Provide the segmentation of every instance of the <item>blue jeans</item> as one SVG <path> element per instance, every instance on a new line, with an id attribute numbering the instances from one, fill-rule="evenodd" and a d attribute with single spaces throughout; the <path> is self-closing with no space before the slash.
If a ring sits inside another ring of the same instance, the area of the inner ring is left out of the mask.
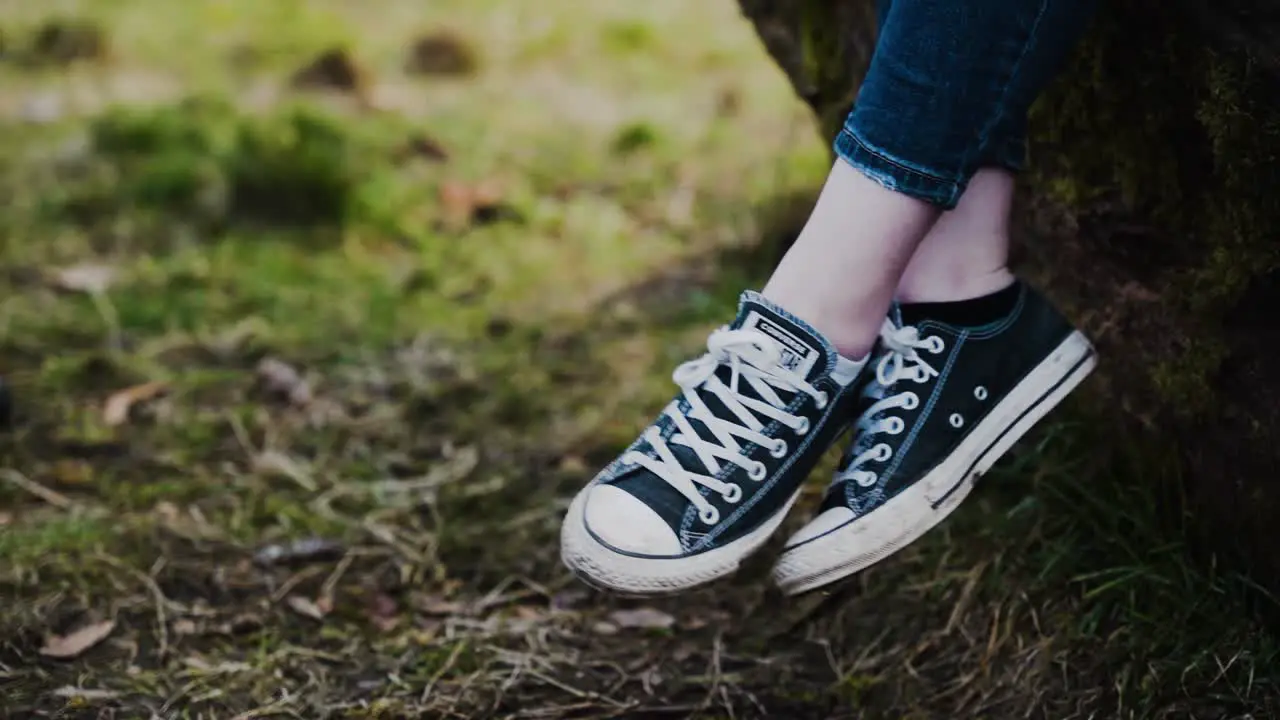
<path id="1" fill-rule="evenodd" d="M 853 109 L 834 143 L 839 156 L 885 187 L 951 210 L 958 202 L 972 176 L 982 167 L 1003 167 L 1017 172 L 1025 163 L 1027 112 L 1045 85 L 1053 78 L 1092 17 L 1096 0 L 879 0 L 879 39 Z"/>

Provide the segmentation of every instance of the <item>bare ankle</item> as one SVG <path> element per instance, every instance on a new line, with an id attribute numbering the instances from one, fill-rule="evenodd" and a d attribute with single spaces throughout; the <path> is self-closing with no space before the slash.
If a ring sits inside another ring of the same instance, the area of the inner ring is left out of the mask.
<path id="1" fill-rule="evenodd" d="M 952 271 L 926 275 L 909 273 L 902 278 L 896 293 L 896 299 L 901 302 L 946 302 L 964 300 L 990 294 L 1006 288 L 1015 281 L 1015 277 L 1008 267 L 1002 267 L 980 272 Z"/>

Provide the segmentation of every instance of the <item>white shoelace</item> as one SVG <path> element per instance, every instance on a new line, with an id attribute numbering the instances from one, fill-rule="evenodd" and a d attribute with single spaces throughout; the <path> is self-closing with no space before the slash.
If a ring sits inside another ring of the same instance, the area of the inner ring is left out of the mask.
<path id="1" fill-rule="evenodd" d="M 944 351 L 945 345 L 939 336 L 921 338 L 918 329 L 912 326 L 896 327 L 887 320 L 881 331 L 881 341 L 886 351 L 876 365 L 875 383 L 869 383 L 865 395 L 879 399 L 864 411 L 854 426 L 854 431 L 861 445 L 881 434 L 898 435 L 906 429 L 905 421 L 895 416 L 877 417 L 886 411 L 896 408 L 911 410 L 918 406 L 920 399 L 916 393 L 909 390 L 886 396 L 887 390 L 901 379 L 923 384 L 939 372 L 920 356 L 919 351 L 924 349 L 935 355 Z M 892 458 L 893 449 L 888 443 L 880 442 L 866 448 L 852 460 L 846 469 L 836 475 L 834 483 L 851 479 L 860 486 L 868 487 L 878 482 L 878 474 L 862 467 L 873 461 L 886 462 Z"/>
<path id="2" fill-rule="evenodd" d="M 804 377 L 780 365 L 783 354 L 772 339 L 757 330 L 720 328 L 708 338 L 708 354 L 680 365 L 672 375 L 690 409 L 687 413 L 681 412 L 677 398 L 663 410 L 675 425 L 676 431 L 665 441 L 657 427 L 651 427 L 643 436 L 659 457 L 637 452 L 627 453 L 622 462 L 643 466 L 673 487 L 698 509 L 700 521 L 709 525 L 719 522 L 719 511 L 698 491 L 699 484 L 721 495 L 725 502 L 735 503 L 742 498 L 742 486 L 717 479 L 723 461 L 744 468 L 755 483 L 766 479 L 767 466 L 744 455 L 741 440 L 769 448 L 772 456 L 780 459 L 789 449 L 784 439 L 776 440 L 762 433 L 765 426 L 759 416 L 773 419 L 802 435 L 809 430 L 809 419 L 786 412 L 787 405 L 775 390 L 809 394 L 822 409 L 828 401 L 827 394 L 807 383 Z M 671 443 L 693 449 L 702 468 L 684 468 L 671 449 Z M 714 416 L 697 391 L 712 393 L 734 417 L 726 418 Z M 693 427 L 690 420 L 701 421 L 715 437 L 715 441 L 704 440 Z M 720 365 L 730 366 L 733 375 L 727 385 L 715 374 Z M 743 380 L 754 390 L 759 399 L 738 392 Z"/>

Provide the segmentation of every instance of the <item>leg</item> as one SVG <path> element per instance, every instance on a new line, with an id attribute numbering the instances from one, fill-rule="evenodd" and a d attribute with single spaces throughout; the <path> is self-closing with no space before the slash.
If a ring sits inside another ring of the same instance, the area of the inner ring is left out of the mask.
<path id="1" fill-rule="evenodd" d="M 984 472 L 1091 371 L 1095 362 L 1092 346 L 1041 296 L 1013 278 L 1007 268 L 1008 222 L 1013 193 L 1013 171 L 1021 165 L 1026 110 L 1056 69 L 1089 17 L 1089 3 L 1066 0 L 893 0 L 869 78 L 836 145 L 842 157 L 881 184 L 947 209 L 919 240 L 895 283 L 898 300 L 871 363 L 876 372 L 863 383 L 868 403 L 855 424 L 855 436 L 816 518 L 788 541 L 774 577 L 788 593 L 815 589 L 868 567 L 915 540 L 954 510 Z M 864 272 L 879 273 L 892 263 L 880 262 Z"/>
<path id="2" fill-rule="evenodd" d="M 809 223 L 762 293 L 743 293 L 735 322 L 710 336 L 707 355 L 678 367 L 674 377 L 681 391 L 644 434 L 576 496 L 562 525 L 561 556 L 572 570 L 595 585 L 631 593 L 659 593 L 690 588 L 730 573 L 775 531 L 812 469 L 862 402 L 865 385 L 858 381 L 904 272 L 917 247 L 942 212 L 953 209 L 1006 116 L 1019 110 L 1011 102 L 1023 94 L 1009 90 L 1029 77 L 1025 66 L 1050 61 L 1046 53 L 1029 51 L 1039 18 L 1068 0 L 901 0 L 887 6 L 884 31 L 858 104 L 836 144 L 840 155 Z"/>
<path id="3" fill-rule="evenodd" d="M 1090 15 L 1090 3 L 1065 0 L 896 0 L 880 3 L 881 37 L 856 105 L 835 145 L 842 160 L 865 176 L 861 179 L 837 163 L 808 224 L 765 288 L 763 294 L 808 320 L 829 336 L 841 351 L 855 358 L 872 346 L 880 323 L 917 248 L 944 210 L 953 210 L 980 166 L 995 161 L 1016 162 L 1027 109 L 1061 62 Z M 962 216 L 991 218 L 1003 201 L 997 183 L 983 183 L 982 202 Z M 948 261 L 978 250 L 973 241 L 941 258 Z M 926 280 L 937 263 L 924 262 L 909 275 Z M 954 219 L 942 229 L 956 231 Z M 1000 248 L 988 248 L 986 253 L 1000 255 Z M 931 246 L 928 256 L 940 255 Z"/>
<path id="4" fill-rule="evenodd" d="M 933 302 L 962 300 L 990 294 L 1010 285 L 1015 280 L 1007 266 L 1009 250 L 1009 219 L 1014 193 L 1014 175 L 1003 168 L 986 167 L 974 176 L 955 210 L 943 214 L 916 249 L 898 283 L 897 298 L 900 302 Z"/>

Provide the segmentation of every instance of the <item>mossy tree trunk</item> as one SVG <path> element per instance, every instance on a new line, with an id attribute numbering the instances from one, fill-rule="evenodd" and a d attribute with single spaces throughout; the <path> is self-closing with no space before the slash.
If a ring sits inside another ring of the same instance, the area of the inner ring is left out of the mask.
<path id="1" fill-rule="evenodd" d="M 1280 418 L 1280 150 L 1280 3 L 1267 10 L 1259 0 L 1187 0 L 1175 6 L 1150 0 L 1107 2 L 1068 68 L 1033 110 L 1032 170 L 1027 174 L 1027 256 L 1020 269 L 1042 283 L 1096 338 L 1104 357 L 1098 394 L 1139 432 L 1135 441 L 1175 450 L 1177 478 L 1164 474 L 1134 482 L 1181 483 L 1185 509 L 1205 535 L 1241 552 L 1262 584 L 1280 590 L 1280 585 Z M 874 46 L 874 0 L 739 0 L 771 54 L 832 138 L 849 107 Z"/>

